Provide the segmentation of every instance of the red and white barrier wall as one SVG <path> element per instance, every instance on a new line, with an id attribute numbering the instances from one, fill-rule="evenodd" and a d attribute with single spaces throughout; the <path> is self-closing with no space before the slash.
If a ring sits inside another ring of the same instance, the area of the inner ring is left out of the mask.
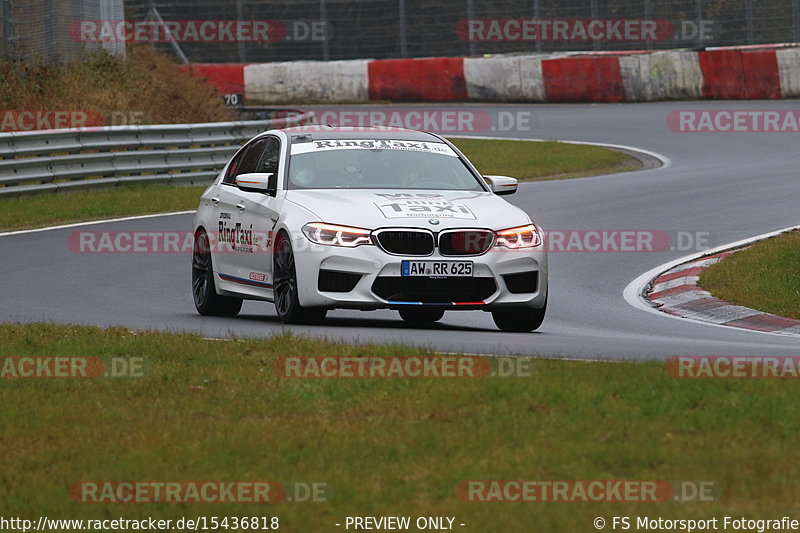
<path id="1" fill-rule="evenodd" d="M 179 69 L 206 80 L 209 84 L 213 85 L 220 94 L 243 94 L 245 85 L 244 80 L 244 69 L 247 64 L 203 64 L 181 65 Z"/>
<path id="2" fill-rule="evenodd" d="M 312 61 L 276 63 L 192 66 L 193 72 L 205 77 L 222 92 L 243 92 L 247 100 L 274 103 L 317 102 L 419 101 L 562 102 L 623 102 L 706 99 L 771 99 L 800 97 L 800 47 L 780 46 L 768 47 L 736 47 L 699 51 L 670 51 L 602 53 L 565 53 L 546 55 L 517 55 L 465 58 L 441 58 L 316 62 Z"/>
<path id="3" fill-rule="evenodd" d="M 344 101 L 360 102 L 369 100 L 368 86 L 369 82 L 368 60 L 353 60 L 349 61 L 314 62 L 284 62 L 246 65 L 243 70 L 244 85 L 243 92 L 247 101 L 258 100 L 271 103 Z"/>

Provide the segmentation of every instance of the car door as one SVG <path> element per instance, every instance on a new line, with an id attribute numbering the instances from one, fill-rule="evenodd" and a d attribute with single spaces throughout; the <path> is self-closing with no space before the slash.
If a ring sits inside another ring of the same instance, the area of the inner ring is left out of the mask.
<path id="1" fill-rule="evenodd" d="M 275 198 L 263 192 L 254 192 L 241 189 L 235 182 L 237 175 L 258 172 L 268 172 L 273 166 L 277 178 L 277 163 L 280 152 L 280 141 L 274 136 L 260 138 L 250 143 L 234 169 L 233 164 L 223 179 L 219 197 L 218 212 L 218 232 L 220 243 L 219 277 L 224 288 L 267 299 L 271 297 L 271 272 L 272 256 L 270 248 L 271 233 L 278 219 Z"/>
<path id="2" fill-rule="evenodd" d="M 244 227 L 249 231 L 253 231 L 254 253 L 241 255 L 242 263 L 246 276 L 251 286 L 268 291 L 271 297 L 273 257 L 272 253 L 273 231 L 278 222 L 279 214 L 279 201 L 273 196 L 264 192 L 252 192 L 240 190 L 240 200 L 244 207 L 238 210 L 242 218 Z M 273 174 L 272 183 L 276 185 L 280 170 L 279 165 L 281 153 L 281 142 L 277 137 L 269 136 L 264 138 L 265 142 L 259 159 L 254 169 L 248 172 L 265 173 Z M 244 169 L 239 173 L 245 173 Z"/>
<path id="3" fill-rule="evenodd" d="M 252 234 L 244 217 L 245 206 L 245 195 L 252 194 L 241 190 L 235 183 L 236 176 L 245 173 L 254 172 L 266 144 L 266 139 L 258 139 L 248 144 L 232 161 L 223 179 L 216 197 L 214 218 L 217 225 L 213 228 L 216 234 L 216 264 L 221 286 L 226 289 L 239 291 L 247 287 L 248 273 L 246 268 L 247 258 L 255 252 L 251 244 Z"/>
<path id="4" fill-rule="evenodd" d="M 248 149 L 249 145 L 237 152 L 225 170 L 225 174 L 222 179 L 210 193 L 210 215 L 206 220 L 206 227 L 211 241 L 214 263 L 214 269 L 217 274 L 231 271 L 232 256 L 231 249 L 220 240 L 226 233 L 222 230 L 230 227 L 233 219 L 232 208 L 237 202 L 233 191 L 230 186 L 234 181 L 237 172 Z"/>

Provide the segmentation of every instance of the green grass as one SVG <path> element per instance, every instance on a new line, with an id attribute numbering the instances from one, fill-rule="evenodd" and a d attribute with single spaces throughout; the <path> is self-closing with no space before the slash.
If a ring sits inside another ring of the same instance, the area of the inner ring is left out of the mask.
<path id="1" fill-rule="evenodd" d="M 728 257 L 704 271 L 700 279 L 700 285 L 717 297 L 744 306 L 781 316 L 800 319 L 800 239 L 800 232 L 791 232 L 753 245 Z"/>
<path id="2" fill-rule="evenodd" d="M 17 198 L 0 199 L 0 230 L 22 229 L 117 217 L 161 213 L 196 209 L 204 187 L 182 187 L 166 185 L 136 185 L 100 190 L 40 195 Z"/>
<path id="3" fill-rule="evenodd" d="M 70 326 L 0 325 L 0 357 L 32 355 L 143 357 L 149 369 L 143 378 L 0 380 L 0 516 L 79 518 L 279 515 L 286 531 L 335 531 L 346 515 L 453 515 L 471 531 L 591 531 L 595 516 L 633 515 L 692 518 L 729 514 L 759 518 L 789 514 L 800 494 L 796 481 L 800 473 L 795 457 L 799 384 L 783 380 L 681 380 L 668 377 L 659 363 L 590 363 L 536 360 L 533 377 L 512 379 L 388 379 L 288 380 L 271 373 L 274 358 L 287 355 L 376 355 L 423 354 L 423 350 L 398 346 L 352 346 L 283 335 L 264 340 L 206 341 L 198 336 Z M 588 480 L 593 479 L 706 480 L 716 483 L 716 501 L 700 503 L 466 503 L 455 497 L 458 482 L 472 479 Z M 129 481 L 254 480 L 327 483 L 333 495 L 330 502 L 265 506 L 246 504 L 88 504 L 71 501 L 66 488 L 77 481 Z"/>
<path id="4" fill-rule="evenodd" d="M 482 174 L 506 175 L 525 181 L 534 181 L 572 178 L 606 174 L 636 170 L 642 167 L 639 161 L 625 154 L 602 147 L 554 142 L 542 142 L 462 139 L 451 139 L 463 151 Z"/>
<path id="5" fill-rule="evenodd" d="M 142 185 L 138 186 L 122 186 L 114 189 L 24 197 L 17 199 L 0 199 L 0 230 L 22 229 L 106 218 L 196 209 L 203 187 L 178 187 L 163 185 Z M 541 143 L 535 142 L 468 140 L 457 139 L 456 143 L 484 174 L 508 175 L 526 180 L 550 179 L 609 173 L 635 169 L 631 159 L 623 154 L 602 148 L 553 142 Z"/>

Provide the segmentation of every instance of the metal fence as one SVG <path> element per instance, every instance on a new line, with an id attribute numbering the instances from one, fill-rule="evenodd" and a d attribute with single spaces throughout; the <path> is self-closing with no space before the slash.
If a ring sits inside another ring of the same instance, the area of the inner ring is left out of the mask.
<path id="1" fill-rule="evenodd" d="M 391 0 L 159 0 L 125 0 L 125 14 L 129 21 L 159 20 L 175 23 L 190 21 L 263 21 L 269 25 L 269 39 L 242 38 L 206 39 L 184 34 L 185 25 L 181 25 L 174 42 L 161 42 L 154 45 L 189 62 L 259 62 L 312 59 L 317 60 L 451 56 L 538 51 L 659 49 L 753 44 L 800 41 L 800 0 Z M 546 25 L 558 20 L 573 32 L 577 21 L 603 20 L 607 21 L 648 20 L 660 23 L 656 39 L 618 38 L 613 34 L 608 38 L 564 38 L 540 31 L 537 35 L 506 35 L 502 23 L 510 21 L 536 20 Z M 500 35 L 465 34 L 468 21 L 499 22 Z"/>
<path id="2" fill-rule="evenodd" d="M 452 56 L 539 51 L 660 49 L 790 42 L 800 42 L 800 0 L 345 0 L 0 0 L 0 54 L 26 59 L 37 57 L 50 61 L 67 57 L 83 49 L 105 48 L 116 54 L 124 54 L 127 43 L 146 42 L 187 63 L 261 62 L 311 59 L 318 60 Z M 628 24 L 638 22 L 657 22 L 657 34 L 642 32 L 622 35 L 611 30 L 598 37 L 582 35 L 590 22 Z"/>
<path id="3" fill-rule="evenodd" d="M 101 188 L 131 183 L 156 182 L 179 184 L 206 184 L 211 182 L 229 159 L 244 142 L 259 133 L 274 128 L 305 124 L 313 118 L 310 114 L 288 110 L 282 113 L 283 118 L 239 122 L 118 127 L 9 133 L 0 133 L 0 198 L 53 192 Z"/>
<path id="4" fill-rule="evenodd" d="M 27 61 L 42 60 L 48 62 L 63 61 L 86 49 L 104 48 L 116 55 L 125 55 L 125 40 L 101 42 L 89 42 L 81 41 L 75 29 L 80 20 L 116 20 L 124 18 L 123 0 L 0 0 L 0 55 Z"/>

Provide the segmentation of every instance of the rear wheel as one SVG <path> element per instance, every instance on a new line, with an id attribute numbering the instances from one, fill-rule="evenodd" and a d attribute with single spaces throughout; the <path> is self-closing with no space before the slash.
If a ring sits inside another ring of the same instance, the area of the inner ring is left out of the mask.
<path id="1" fill-rule="evenodd" d="M 426 308 L 405 308 L 398 311 L 403 320 L 411 325 L 418 326 L 425 326 L 433 324 L 442 318 L 444 314 L 444 310 L 440 309 Z"/>
<path id="2" fill-rule="evenodd" d="M 540 309 L 524 307 L 516 307 L 494 310 L 492 314 L 493 319 L 497 327 L 504 332 L 532 332 L 540 327 L 545 317 L 547 306 L 546 300 L 545 305 Z"/>
<path id="3" fill-rule="evenodd" d="M 227 297 L 218 295 L 216 291 L 208 236 L 205 231 L 200 230 L 195 234 L 193 247 L 192 266 L 192 290 L 195 306 L 200 315 L 213 316 L 223 316 L 232 317 L 237 315 L 241 309 L 243 301 L 242 299 Z"/>
<path id="4" fill-rule="evenodd" d="M 276 312 L 281 321 L 288 324 L 312 324 L 322 322 L 327 314 L 327 308 L 304 308 L 300 306 L 298 296 L 298 287 L 294 256 L 291 243 L 284 233 L 279 233 L 275 241 L 274 266 L 274 283 L 273 287 Z"/>

